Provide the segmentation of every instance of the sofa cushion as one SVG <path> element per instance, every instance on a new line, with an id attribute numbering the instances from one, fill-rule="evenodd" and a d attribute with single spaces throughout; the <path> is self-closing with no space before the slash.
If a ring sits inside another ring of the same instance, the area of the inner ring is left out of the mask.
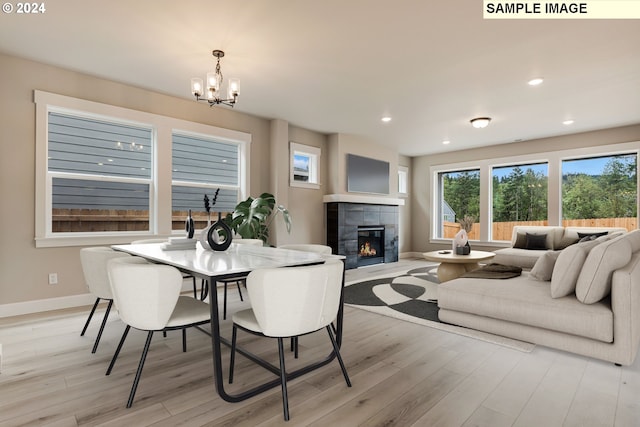
<path id="1" fill-rule="evenodd" d="M 588 255 L 578 278 L 576 288 L 576 295 L 579 301 L 586 304 L 592 304 L 599 301 L 609 294 L 611 290 L 611 281 L 614 270 L 624 266 L 630 261 L 632 253 L 632 247 L 629 238 L 623 235 L 615 239 L 607 241 L 598 245 L 592 249 Z"/>
<path id="2" fill-rule="evenodd" d="M 553 270 L 558 257 L 561 251 L 547 251 L 540 257 L 538 259 L 533 267 L 530 272 L 530 277 L 536 280 L 545 281 L 551 281 Z"/>
<path id="3" fill-rule="evenodd" d="M 626 238 L 629 242 L 631 244 L 632 252 L 636 252 L 640 251 L 640 229 L 637 229 L 625 234 Z"/>
<path id="4" fill-rule="evenodd" d="M 582 242 L 572 245 L 561 251 L 555 264 L 551 279 L 551 294 L 552 298 L 562 298 L 575 292 L 577 281 L 589 251 L 601 242 L 593 241 Z"/>
<path id="5" fill-rule="evenodd" d="M 525 249 L 513 248 L 502 248 L 494 251 L 496 255 L 492 260 L 493 262 L 505 265 L 519 266 L 523 268 L 530 269 L 534 266 L 536 262 L 545 252 L 543 251 L 534 251 Z"/>
<path id="6" fill-rule="evenodd" d="M 526 273 L 521 276 L 505 280 L 489 279 L 458 278 L 439 285 L 438 292 L 438 306 L 443 309 L 463 312 L 580 336 L 609 343 L 613 341 L 613 312 L 607 299 L 591 305 L 580 303 L 574 295 L 556 299 L 551 298 L 549 294 L 549 283 L 532 280 Z"/>

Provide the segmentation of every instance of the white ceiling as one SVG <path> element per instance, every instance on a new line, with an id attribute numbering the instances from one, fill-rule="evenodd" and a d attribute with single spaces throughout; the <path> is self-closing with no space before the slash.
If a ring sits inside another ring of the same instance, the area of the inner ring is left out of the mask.
<path id="1" fill-rule="evenodd" d="M 190 77 L 202 77 L 216 65 L 210 51 L 220 48 L 227 53 L 221 64 L 224 76 L 241 78 L 241 93 L 236 110 L 263 117 L 284 119 L 292 124 L 325 133 L 354 133 L 395 149 L 402 154 L 412 156 L 640 123 L 640 22 L 636 20 L 483 20 L 481 1 L 423 0 L 182 0 L 113 0 L 106 2 L 83 0 L 45 1 L 46 13 L 37 15 L 0 14 L 0 51 L 184 98 L 190 98 Z M 472 129 L 468 120 L 481 115 L 494 118 L 487 129 Z M 526 81 L 539 76 L 546 79 L 541 86 L 529 87 Z M 388 114 L 394 119 L 386 125 L 380 118 Z M 561 123 L 566 119 L 576 120 L 570 127 Z"/>

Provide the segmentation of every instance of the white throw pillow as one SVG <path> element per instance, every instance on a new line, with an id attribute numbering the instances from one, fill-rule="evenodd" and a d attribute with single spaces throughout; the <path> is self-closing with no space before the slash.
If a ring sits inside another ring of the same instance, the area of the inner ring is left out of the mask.
<path id="1" fill-rule="evenodd" d="M 613 272 L 627 264 L 630 260 L 632 255 L 632 248 L 628 239 L 622 237 L 601 244 L 594 248 L 588 255 L 578 279 L 576 287 L 576 295 L 579 301 L 586 304 L 592 304 L 598 302 L 609 294 L 611 290 L 611 283 Z"/>
<path id="2" fill-rule="evenodd" d="M 553 270 L 550 289 L 552 298 L 560 298 L 571 294 L 575 292 L 578 278 L 588 254 L 591 249 L 601 243 L 594 240 L 574 244 L 561 251 L 558 257 Z"/>
<path id="3" fill-rule="evenodd" d="M 551 281 L 554 268 L 556 262 L 561 251 L 548 251 L 538 258 L 538 259 L 530 272 L 529 276 L 535 280 L 544 281 Z"/>

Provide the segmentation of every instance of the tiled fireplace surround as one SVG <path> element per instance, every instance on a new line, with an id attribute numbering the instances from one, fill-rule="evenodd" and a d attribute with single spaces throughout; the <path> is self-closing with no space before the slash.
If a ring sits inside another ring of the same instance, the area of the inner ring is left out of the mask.
<path id="1" fill-rule="evenodd" d="M 358 267 L 358 226 L 384 226 L 384 263 L 398 261 L 398 224 L 399 206 L 392 205 L 364 203 L 330 202 L 326 204 L 327 245 L 331 247 L 334 253 L 346 256 L 346 269 L 353 269 Z"/>

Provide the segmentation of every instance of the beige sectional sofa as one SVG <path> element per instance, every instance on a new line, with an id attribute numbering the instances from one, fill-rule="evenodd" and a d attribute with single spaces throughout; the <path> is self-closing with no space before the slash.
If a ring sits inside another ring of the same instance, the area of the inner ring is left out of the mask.
<path id="1" fill-rule="evenodd" d="M 496 255 L 491 262 L 500 264 L 518 266 L 527 269 L 532 268 L 540 256 L 543 255 L 545 250 L 560 250 L 578 241 L 581 235 L 606 232 L 610 234 L 620 232 L 626 232 L 626 228 L 612 227 L 573 227 L 551 226 L 514 226 L 512 236 L 511 247 L 495 250 Z M 545 235 L 545 249 L 527 249 L 527 234 L 540 236 Z"/>
<path id="2" fill-rule="evenodd" d="M 640 229 L 625 234 L 609 236 L 595 241 L 574 244 L 559 252 L 545 250 L 532 272 L 545 271 L 550 280 L 526 271 L 519 277 L 507 279 L 458 278 L 439 285 L 438 294 L 439 317 L 441 321 L 559 349 L 624 365 L 630 365 L 635 359 L 640 341 Z"/>

